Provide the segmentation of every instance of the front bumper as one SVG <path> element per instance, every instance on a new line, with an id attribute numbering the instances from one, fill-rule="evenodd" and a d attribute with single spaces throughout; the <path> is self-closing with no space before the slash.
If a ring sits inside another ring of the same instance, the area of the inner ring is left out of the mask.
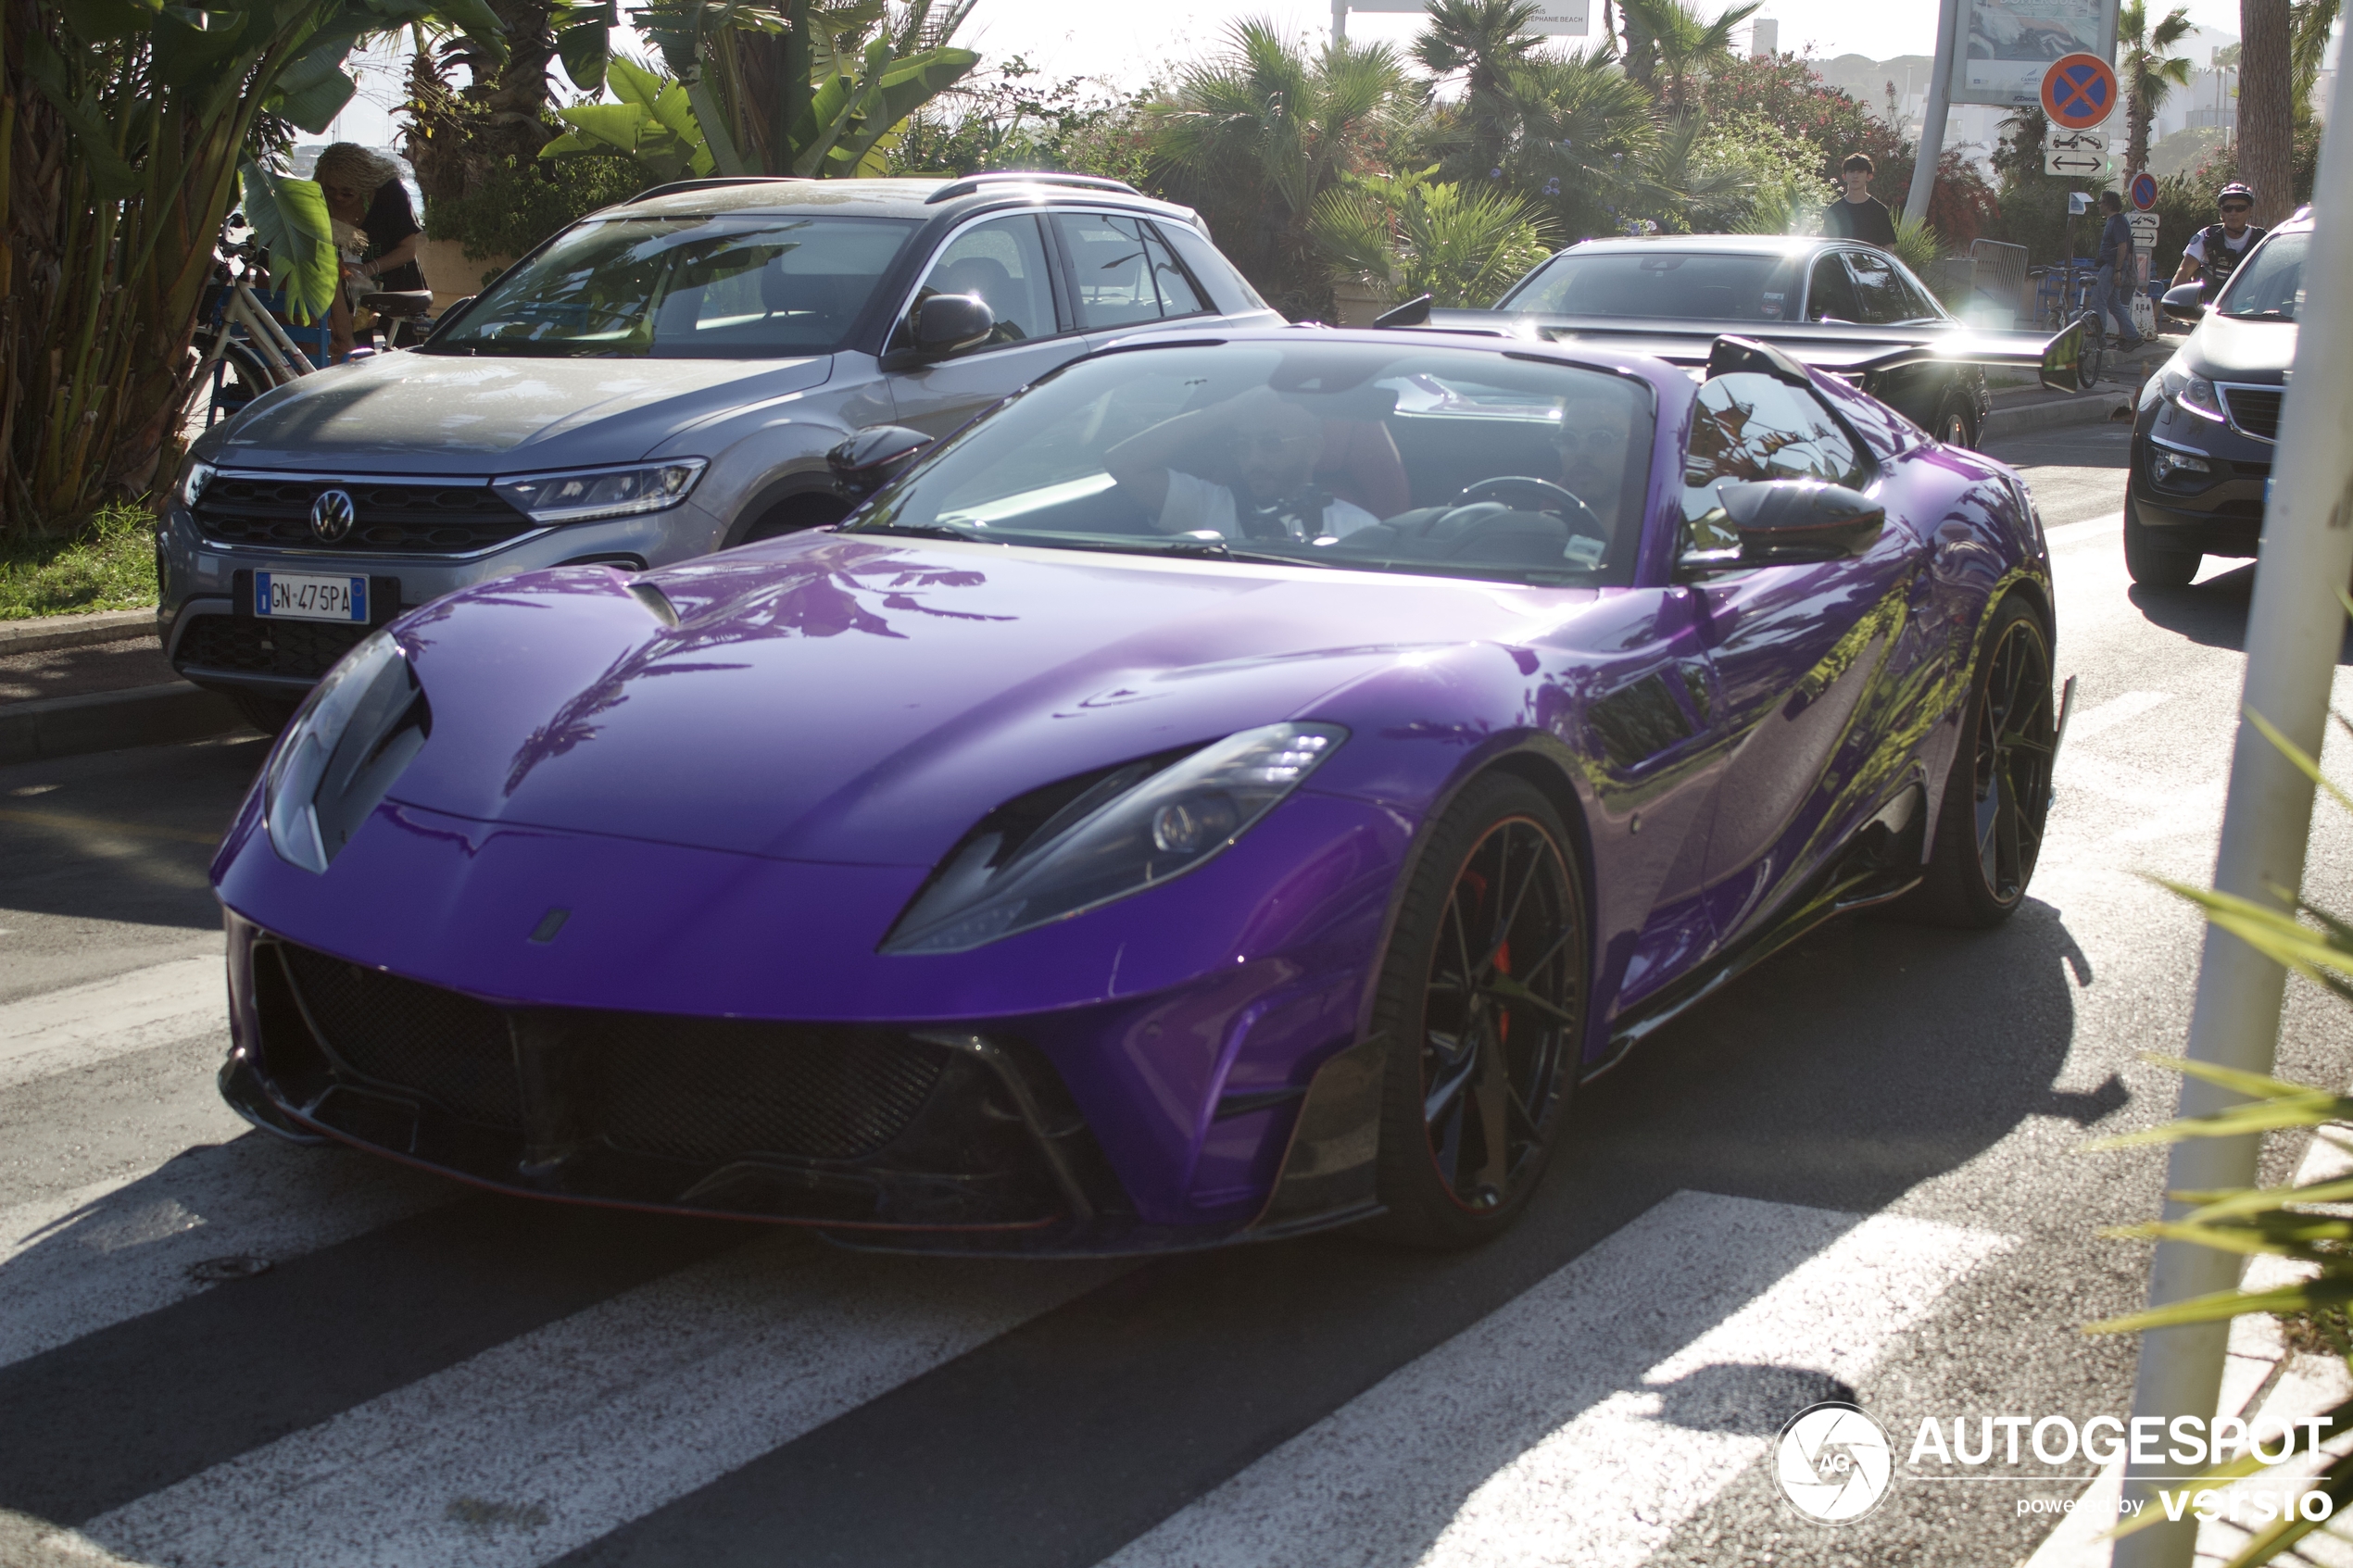
<path id="1" fill-rule="evenodd" d="M 724 543 L 726 522 L 689 500 L 669 510 L 605 521 L 535 529 L 489 549 L 463 555 L 407 555 L 324 548 L 310 550 L 223 543 L 205 536 L 188 508 L 174 501 L 157 532 L 158 635 L 176 671 L 195 684 L 216 689 L 298 697 L 372 628 L 442 596 L 489 579 L 560 565 L 606 560 L 635 571 L 708 554 Z M 251 583 L 255 571 L 369 577 L 371 614 L 367 624 L 270 619 L 253 615 Z"/>
<path id="2" fill-rule="evenodd" d="M 2135 522 L 2161 547 L 2227 557 L 2255 557 L 2258 553 L 2274 446 L 2227 425 L 2183 411 L 2161 397 L 2136 412 L 2126 503 Z M 2154 465 L 2169 450 L 2208 464 L 2208 473 L 2158 478 Z"/>

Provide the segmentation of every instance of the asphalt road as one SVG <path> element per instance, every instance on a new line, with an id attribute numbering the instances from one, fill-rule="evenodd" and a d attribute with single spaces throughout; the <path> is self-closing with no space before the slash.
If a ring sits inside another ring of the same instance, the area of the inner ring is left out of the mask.
<path id="1" fill-rule="evenodd" d="M 1922 1418 L 2127 1412 L 2133 1346 L 2076 1330 L 2140 1302 L 2145 1250 L 2098 1234 L 2155 1211 L 2161 1155 L 2085 1151 L 2088 1140 L 2162 1120 L 2177 1081 L 2140 1054 L 2179 1049 L 2195 979 L 2199 924 L 2145 872 L 2200 882 L 2211 870 L 2252 569 L 2223 562 L 2185 592 L 2133 589 L 2120 558 L 2122 428 L 2079 427 L 2007 445 L 2038 493 L 2058 554 L 2058 668 L 2082 681 L 2048 842 L 2028 908 L 2001 932 L 1969 936 L 1866 919 L 1829 927 L 1662 1035 L 1584 1095 L 1545 1192 L 1508 1239 L 1471 1256 L 1399 1255 L 1342 1237 L 1140 1264 L 1013 1265 L 859 1257 L 768 1231 L 516 1205 L 346 1153 L 285 1148 L 246 1130 L 217 1099 L 220 938 L 203 869 L 263 748 L 256 740 L 177 746 L 0 770 L 0 1563 L 460 1564 L 1248 1565 L 1283 1563 L 2017 1564 L 2052 1525 L 2017 1503 L 2081 1493 L 2084 1463 L 1988 1465 L 1972 1484 L 1906 1471 L 1877 1512 L 1843 1530 L 1812 1525 L 1779 1499 L 1768 1455 L 1782 1422 L 1811 1400 L 1846 1389 L 1906 1449 Z M 2353 1075 L 2340 1013 L 2299 984 L 2282 1047 L 2284 1072 L 2334 1085 Z M 2353 909 L 2345 822 L 2324 811 L 2309 886 L 2322 904 Z M 2282 1138 L 2268 1173 L 2284 1175 L 2302 1146 Z"/>

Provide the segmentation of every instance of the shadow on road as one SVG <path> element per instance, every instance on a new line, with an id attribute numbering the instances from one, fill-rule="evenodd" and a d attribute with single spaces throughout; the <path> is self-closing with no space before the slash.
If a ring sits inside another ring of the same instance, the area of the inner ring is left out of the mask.
<path id="1" fill-rule="evenodd" d="M 2150 623 L 2205 646 L 2243 652 L 2257 565 L 2249 560 L 2230 571 L 2188 587 L 2176 589 L 2133 584 L 2127 596 Z M 2337 655 L 2338 665 L 2353 664 L 2353 628 L 2349 632 Z"/>

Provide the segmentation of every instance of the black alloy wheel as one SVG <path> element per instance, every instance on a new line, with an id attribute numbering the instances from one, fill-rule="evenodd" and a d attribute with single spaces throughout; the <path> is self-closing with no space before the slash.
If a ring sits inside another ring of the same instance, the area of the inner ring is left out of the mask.
<path id="1" fill-rule="evenodd" d="M 1975 436 L 1974 425 L 1966 398 L 1958 390 L 1948 392 L 1938 407 L 1934 429 L 1936 439 L 1944 445 L 1958 448 L 1973 447 Z"/>
<path id="2" fill-rule="evenodd" d="M 1470 785 L 1441 825 L 1414 873 L 1384 964 L 1377 1010 L 1391 1044 L 1380 1159 L 1380 1193 L 1389 1210 L 1378 1227 L 1393 1239 L 1422 1246 L 1458 1247 L 1484 1241 L 1508 1225 L 1541 1176 L 1574 1089 L 1584 1033 L 1587 942 L 1580 880 L 1556 813 L 1539 790 L 1517 776 L 1491 775 Z"/>
<path id="3" fill-rule="evenodd" d="M 1910 903 L 1914 911 L 1937 923 L 1982 928 L 1999 924 L 2021 904 L 2039 856 L 2051 798 L 2056 717 L 2047 633 L 2031 608 L 2014 596 L 1995 610 L 1964 715 L 1961 740 L 1951 766 L 1928 874 Z"/>

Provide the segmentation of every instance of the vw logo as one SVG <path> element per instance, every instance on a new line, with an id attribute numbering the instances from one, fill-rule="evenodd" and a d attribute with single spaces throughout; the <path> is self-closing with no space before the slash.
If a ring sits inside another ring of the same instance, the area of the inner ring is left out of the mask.
<path id="1" fill-rule="evenodd" d="M 314 537 L 322 543 L 332 544 L 340 542 L 348 534 L 356 520 L 356 505 L 346 491 L 337 488 L 330 488 L 320 493 L 310 506 L 309 527 Z"/>

